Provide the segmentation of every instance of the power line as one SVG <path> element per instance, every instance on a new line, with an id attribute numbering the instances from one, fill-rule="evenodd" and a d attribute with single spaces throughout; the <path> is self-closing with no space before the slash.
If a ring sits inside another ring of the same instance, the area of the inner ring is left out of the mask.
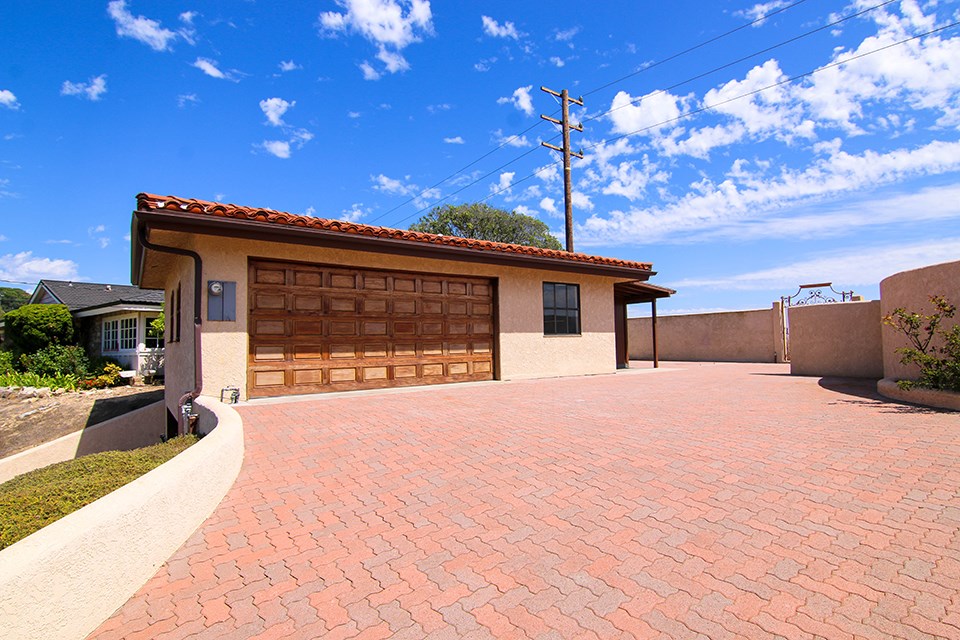
<path id="1" fill-rule="evenodd" d="M 742 25 L 677 53 L 655 62 L 629 74 L 600 86 L 583 94 L 584 96 L 588 96 L 606 88 L 647 71 L 719 40 L 735 33 L 764 21 L 773 16 L 788 10 L 807 1 L 808 0 L 798 0 L 798 1 L 766 14 L 757 18 L 751 22 Z"/>
<path id="2" fill-rule="evenodd" d="M 771 84 L 710 105 L 706 105 L 697 109 L 663 121 L 586 146 L 585 149 L 590 149 L 657 128 L 679 121 L 740 99 L 754 95 L 803 78 L 812 76 L 831 68 L 837 67 L 892 48 L 960 25 L 960 20 L 951 23 L 878 48 L 864 53 L 858 54 L 844 60 L 831 63 L 817 69 L 802 73 Z M 513 181 L 510 186 L 490 193 L 479 201 L 482 202 L 542 173 L 549 167 L 542 167 L 532 173 L 518 180 Z"/>
<path id="3" fill-rule="evenodd" d="M 770 46 L 714 68 L 660 90 L 654 92 L 649 95 L 631 101 L 627 103 L 587 118 L 582 122 L 591 122 L 617 110 L 633 104 L 639 104 L 643 99 L 666 92 L 745 61 L 751 58 L 761 55 L 819 32 L 836 26 L 841 23 L 892 3 L 897 0 L 886 0 L 878 4 L 843 17 L 774 45 Z M 503 164 L 499 167 L 481 176 L 457 190 L 437 200 L 431 205 L 421 208 L 405 218 L 401 218 L 397 223 L 401 223 L 413 217 L 438 205 L 453 196 L 479 183 L 498 171 L 529 155 L 528 151 Z M 806 1 L 801 0 L 774 13 L 779 13 Z M 714 38 L 713 41 L 735 32 L 741 28 L 737 28 Z M 412 198 L 388 212 L 389 213 L 407 204 L 416 198 Z M 561 135 L 557 134 L 548 139 L 549 143 L 554 141 Z M 682 52 L 664 60 L 674 59 L 685 52 Z M 623 80 L 643 71 L 642 70 L 624 77 Z M 699 45 L 686 51 L 690 51 L 700 47 Z M 490 194 L 481 201 L 489 200 Z M 590 145 L 587 149 L 593 148 L 598 145 Z M 744 26 L 756 23 L 759 19 Z M 523 133 L 532 129 L 534 124 Z M 609 83 L 603 87 L 609 86 L 615 83 Z M 494 152 L 490 151 L 483 158 Z M 597 91 L 593 90 L 584 96 Z M 492 196 L 500 192 L 493 192 Z M 422 196 L 424 192 L 415 197 Z M 441 182 L 431 188 L 443 183 Z M 767 17 L 775 14 L 771 13 Z"/>
<path id="4" fill-rule="evenodd" d="M 641 69 L 588 91 L 584 96 L 593 94 L 601 90 L 680 57 L 754 25 L 806 2 L 808 0 L 797 0 L 797 1 L 755 19 L 747 23 L 648 65 Z M 538 121 L 517 134 L 505 139 L 496 147 L 432 185 L 420 191 L 415 195 L 373 219 L 370 223 L 376 222 L 421 197 L 433 189 L 443 184 L 513 142 L 520 139 L 527 133 L 543 123 Z M 489 173 L 467 185 L 472 186 L 489 175 Z M 504 165 L 504 167 L 528 154 L 525 153 L 512 161 Z M 397 221 L 404 222 L 412 215 Z M 462 188 L 450 195 L 462 192 Z M 448 198 L 446 197 L 436 202 L 437 204 Z M 550 115 L 556 116 L 560 109 Z M 425 210 L 421 209 L 413 215 Z"/>

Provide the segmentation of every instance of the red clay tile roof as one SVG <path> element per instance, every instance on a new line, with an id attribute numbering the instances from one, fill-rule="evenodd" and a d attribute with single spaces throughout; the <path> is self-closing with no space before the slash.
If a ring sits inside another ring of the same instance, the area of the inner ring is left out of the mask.
<path id="1" fill-rule="evenodd" d="M 191 199 L 140 193 L 137 197 L 138 211 L 167 211 L 229 218 L 311 228 L 321 230 L 459 247 L 484 251 L 521 254 L 549 258 L 650 271 L 652 264 L 556 250 L 513 244 L 425 233 L 294 214 L 268 209 L 256 208 Z"/>

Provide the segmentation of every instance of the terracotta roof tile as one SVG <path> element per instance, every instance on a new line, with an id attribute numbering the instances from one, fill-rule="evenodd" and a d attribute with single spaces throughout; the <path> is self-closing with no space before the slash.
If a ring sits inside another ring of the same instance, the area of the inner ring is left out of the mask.
<path id="1" fill-rule="evenodd" d="M 167 211 L 271 223 L 345 233 L 459 247 L 482 251 L 522 254 L 578 262 L 613 266 L 648 271 L 652 270 L 652 264 L 557 250 L 483 240 L 440 235 L 368 225 L 332 219 L 319 218 L 266 209 L 144 193 L 137 195 L 138 211 Z"/>

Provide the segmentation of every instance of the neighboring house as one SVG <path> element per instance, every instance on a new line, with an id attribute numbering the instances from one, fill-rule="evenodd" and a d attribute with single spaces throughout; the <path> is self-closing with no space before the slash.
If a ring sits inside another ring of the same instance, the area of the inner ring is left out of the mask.
<path id="1" fill-rule="evenodd" d="M 673 291 L 644 283 L 653 273 L 650 264 L 539 248 L 413 232 L 174 197 L 139 194 L 133 224 L 132 281 L 143 287 L 164 288 L 167 300 L 166 386 L 168 407 L 175 416 L 178 401 L 200 392 L 216 397 L 227 386 L 238 387 L 242 398 L 482 380 L 609 373 L 627 364 L 626 305 L 669 296 Z"/>
<path id="2" fill-rule="evenodd" d="M 79 342 L 91 356 L 102 356 L 116 359 L 126 370 L 134 370 L 143 375 L 156 373 L 163 366 L 164 338 L 153 330 L 150 323 L 157 318 L 163 307 L 164 294 L 162 290 L 142 289 L 136 286 L 50 280 L 40 280 L 28 304 L 64 304 L 75 320 Z"/>

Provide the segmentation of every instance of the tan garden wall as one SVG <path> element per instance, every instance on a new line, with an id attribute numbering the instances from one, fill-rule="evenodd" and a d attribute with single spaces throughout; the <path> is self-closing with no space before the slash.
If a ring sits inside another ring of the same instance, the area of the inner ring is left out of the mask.
<path id="1" fill-rule="evenodd" d="M 960 260 L 897 273 L 880 282 L 881 302 L 881 317 L 891 313 L 895 308 L 902 307 L 910 311 L 922 311 L 929 314 L 933 309 L 929 299 L 930 295 L 943 295 L 953 304 L 960 306 Z M 915 365 L 907 366 L 900 364 L 900 356 L 895 349 L 907 346 L 907 340 L 891 327 L 882 326 L 883 377 L 894 379 L 916 379 L 919 371 Z M 960 321 L 956 316 L 954 322 Z"/>
<path id="2" fill-rule="evenodd" d="M 164 402 L 157 402 L 89 427 L 0 460 L 0 483 L 27 472 L 56 463 L 95 453 L 112 450 L 125 451 L 159 443 L 166 430 Z"/>
<path id="3" fill-rule="evenodd" d="M 840 376 L 874 378 L 883 378 L 883 364 L 881 352 L 881 306 L 879 301 L 866 301 L 789 307 L 790 349 L 791 374 L 810 376 Z"/>
<path id="4" fill-rule="evenodd" d="M 657 330 L 659 358 L 663 360 L 747 362 L 783 362 L 783 330 L 780 303 L 776 302 L 768 309 L 669 316 L 659 316 L 657 324 Z M 635 360 L 648 360 L 653 358 L 651 327 L 652 318 L 630 318 L 628 322 L 629 357 Z"/>

